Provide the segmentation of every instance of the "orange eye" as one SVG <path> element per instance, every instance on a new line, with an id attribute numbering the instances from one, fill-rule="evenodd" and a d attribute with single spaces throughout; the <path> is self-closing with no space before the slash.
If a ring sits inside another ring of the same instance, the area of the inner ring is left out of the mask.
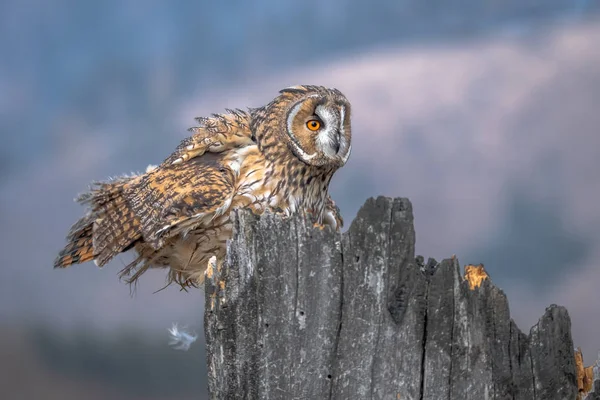
<path id="1" fill-rule="evenodd" d="M 307 122 L 307 128 L 312 131 L 316 131 L 321 128 L 321 123 L 317 120 L 311 120 Z"/>

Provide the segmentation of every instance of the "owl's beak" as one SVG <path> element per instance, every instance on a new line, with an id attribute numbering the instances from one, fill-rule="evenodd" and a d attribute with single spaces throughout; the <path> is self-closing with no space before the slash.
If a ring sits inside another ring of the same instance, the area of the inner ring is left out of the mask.
<path id="1" fill-rule="evenodd" d="M 339 158 L 339 152 L 341 148 L 342 141 L 341 136 L 341 130 L 333 128 L 324 131 L 320 133 L 317 139 L 317 144 L 320 151 L 322 151 L 325 156 L 326 157 L 332 160 L 335 160 Z"/>

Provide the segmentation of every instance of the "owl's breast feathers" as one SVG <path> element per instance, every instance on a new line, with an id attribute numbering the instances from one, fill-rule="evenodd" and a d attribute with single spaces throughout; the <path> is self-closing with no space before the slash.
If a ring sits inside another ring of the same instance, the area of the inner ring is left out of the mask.
<path id="1" fill-rule="evenodd" d="M 267 160 L 253 139 L 249 121 L 250 114 L 238 110 L 208 119 L 199 119 L 201 126 L 193 129 L 194 135 L 186 140 L 158 167 L 150 168 L 146 173 L 94 184 L 90 192 L 80 197 L 79 201 L 89 206 L 89 212 L 73 226 L 67 238 L 68 242 L 55 261 L 55 267 L 63 267 L 92 260 L 99 266 L 105 265 L 116 255 L 133 248 L 139 255 L 121 271 L 131 284 L 150 267 L 169 268 L 169 282 L 178 282 L 182 287 L 194 286 L 202 282 L 207 264 L 211 256 L 222 257 L 226 250 L 226 242 L 231 233 L 230 213 L 233 208 L 242 207 L 261 213 L 268 208 L 281 211 L 288 215 L 302 209 L 314 215 L 319 223 L 327 223 L 340 230 L 342 221 L 338 208 L 326 192 L 333 171 L 311 167 L 296 159 Z"/>

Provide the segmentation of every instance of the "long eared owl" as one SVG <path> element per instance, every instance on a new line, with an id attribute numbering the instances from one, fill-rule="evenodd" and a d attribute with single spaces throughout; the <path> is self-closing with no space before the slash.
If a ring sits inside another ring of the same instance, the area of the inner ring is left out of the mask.
<path id="1" fill-rule="evenodd" d="M 67 238 L 68 242 L 55 261 L 55 269 L 92 260 L 99 266 L 103 266 L 118 254 L 134 249 L 138 256 L 121 271 L 121 276 L 127 276 L 130 283 L 135 282 L 148 268 L 169 268 L 168 280 L 185 286 L 196 286 L 202 282 L 208 261 L 214 256 L 222 260 L 232 231 L 230 215 L 234 208 L 249 208 L 259 214 L 267 210 L 290 215 L 297 212 L 310 213 L 318 224 L 328 224 L 339 230 L 343 223 L 337 207 L 328 194 L 328 186 L 334 173 L 347 162 L 351 152 L 351 109 L 347 98 L 337 89 L 306 85 L 282 89 L 277 97 L 265 106 L 244 111 L 234 110 L 207 118 L 197 118 L 199 126 L 189 129 L 194 135 L 182 141 L 172 154 L 158 166 L 149 166 L 145 173 L 92 184 L 90 191 L 76 200 L 89 206 L 89 211 L 71 229 Z"/>

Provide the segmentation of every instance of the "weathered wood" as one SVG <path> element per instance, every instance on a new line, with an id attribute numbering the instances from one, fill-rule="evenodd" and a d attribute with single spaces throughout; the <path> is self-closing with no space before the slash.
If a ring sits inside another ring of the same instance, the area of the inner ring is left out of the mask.
<path id="1" fill-rule="evenodd" d="M 585 400 L 600 400 L 600 371 L 598 370 L 600 367 L 596 367 L 594 378 L 593 388 L 592 388 L 591 392 L 589 392 L 585 398 Z"/>
<path id="2" fill-rule="evenodd" d="M 260 217 L 244 211 L 237 213 L 233 235 L 224 267 L 212 269 L 206 281 L 205 327 L 209 375 L 209 391 L 213 399 L 521 399 L 575 399 L 578 391 L 569 315 L 563 307 L 551 305 L 527 336 L 511 320 L 506 296 L 488 278 L 472 289 L 461 274 L 456 257 L 438 263 L 431 259 L 426 265 L 414 255 L 415 236 L 411 202 L 406 199 L 379 198 L 366 201 L 347 233 L 341 234 L 317 228 L 302 216 L 286 219 L 268 213 Z"/>

